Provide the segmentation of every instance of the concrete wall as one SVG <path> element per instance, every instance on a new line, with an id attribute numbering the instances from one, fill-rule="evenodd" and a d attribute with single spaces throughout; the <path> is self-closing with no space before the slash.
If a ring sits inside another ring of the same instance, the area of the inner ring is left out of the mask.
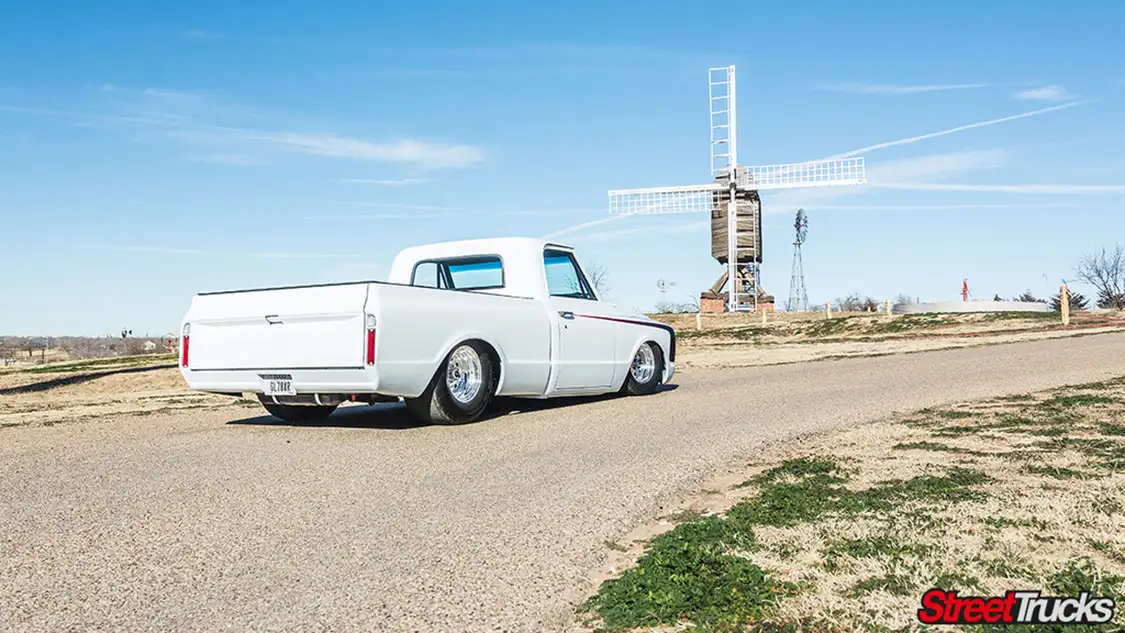
<path id="1" fill-rule="evenodd" d="M 1000 312 L 1050 312 L 1050 304 L 1035 302 L 991 301 L 949 301 L 900 305 L 892 307 L 892 312 L 898 314 L 935 313 L 939 312 L 952 313 Z"/>

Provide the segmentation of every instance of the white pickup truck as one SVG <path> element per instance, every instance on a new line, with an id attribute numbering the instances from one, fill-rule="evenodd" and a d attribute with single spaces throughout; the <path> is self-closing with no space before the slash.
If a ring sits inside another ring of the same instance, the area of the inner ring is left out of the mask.
<path id="1" fill-rule="evenodd" d="M 537 238 L 498 238 L 444 243 L 408 248 L 396 256 L 387 282 L 370 281 L 200 293 L 195 296 L 181 326 L 180 370 L 191 389 L 230 395 L 255 394 L 272 415 L 292 422 L 324 419 L 344 402 L 404 401 L 411 415 L 422 420 L 451 425 L 477 420 L 495 396 L 542 398 L 610 393 L 650 394 L 674 375 L 675 329 L 639 313 L 624 312 L 600 299 L 570 247 Z"/>

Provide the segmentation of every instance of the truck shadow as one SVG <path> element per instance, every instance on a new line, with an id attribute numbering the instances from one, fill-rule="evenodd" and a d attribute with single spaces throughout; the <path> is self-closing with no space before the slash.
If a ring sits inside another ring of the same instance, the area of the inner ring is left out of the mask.
<path id="1" fill-rule="evenodd" d="M 317 428 L 362 428 L 396 430 L 403 430 L 437 425 L 416 420 L 408 414 L 404 405 L 400 403 L 382 403 L 371 405 L 340 408 L 325 420 L 306 422 L 289 422 L 267 415 L 229 421 L 227 425 L 242 425 Z M 497 399 L 474 424 L 508 416 L 573 407 L 583 404 L 627 398 L 622 395 L 615 393 L 596 396 L 561 397 L 540 400 L 503 397 Z M 654 395 L 675 390 L 679 385 L 660 385 Z"/>
<path id="2" fill-rule="evenodd" d="M 78 384 L 113 375 L 124 374 L 140 373 L 178 367 L 176 363 L 112 369 L 85 373 L 50 379 L 28 384 L 0 389 L 0 395 L 11 395 L 31 393 L 45 391 L 60 387 Z"/>
<path id="3" fill-rule="evenodd" d="M 371 405 L 340 408 L 325 420 L 302 422 L 291 422 L 279 419 L 267 414 L 251 418 L 228 421 L 227 425 L 244 425 L 311 428 L 361 428 L 399 430 L 429 426 L 430 424 L 417 421 L 408 414 L 404 405 L 400 403 L 380 403 Z"/>

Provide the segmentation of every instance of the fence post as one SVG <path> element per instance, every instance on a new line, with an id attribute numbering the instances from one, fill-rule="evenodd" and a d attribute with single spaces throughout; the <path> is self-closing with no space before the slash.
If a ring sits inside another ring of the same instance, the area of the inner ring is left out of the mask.
<path id="1" fill-rule="evenodd" d="M 703 330 L 702 329 L 701 312 L 697 312 L 695 316 L 696 326 L 697 331 Z"/>
<path id="2" fill-rule="evenodd" d="M 1062 318 L 1062 323 L 1064 326 L 1069 325 L 1070 321 L 1069 306 L 1069 294 L 1067 286 L 1064 282 L 1060 289 L 1060 307 Z"/>
<path id="3" fill-rule="evenodd" d="M 826 305 L 826 318 L 831 318 L 831 309 L 830 302 L 826 302 L 825 307 Z"/>
<path id="4" fill-rule="evenodd" d="M 892 307 L 891 300 L 887 298 L 886 303 L 886 314 L 889 316 L 893 315 L 892 314 Z"/>

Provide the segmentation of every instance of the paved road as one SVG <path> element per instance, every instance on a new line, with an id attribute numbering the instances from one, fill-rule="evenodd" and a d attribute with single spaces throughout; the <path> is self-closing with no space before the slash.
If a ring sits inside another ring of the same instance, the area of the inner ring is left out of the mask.
<path id="1" fill-rule="evenodd" d="M 415 427 L 397 410 L 340 412 L 323 427 L 286 426 L 265 418 L 235 420 L 214 416 L 148 417 L 0 431 L 0 630 L 259 631 L 538 631 L 562 628 L 570 615 L 565 592 L 601 561 L 605 545 L 720 469 L 772 442 L 800 433 L 853 425 L 898 411 L 1125 374 L 1125 335 L 1116 334 L 910 355 L 684 374 L 675 389 L 647 398 L 601 400 L 507 415 L 465 427 Z"/>

